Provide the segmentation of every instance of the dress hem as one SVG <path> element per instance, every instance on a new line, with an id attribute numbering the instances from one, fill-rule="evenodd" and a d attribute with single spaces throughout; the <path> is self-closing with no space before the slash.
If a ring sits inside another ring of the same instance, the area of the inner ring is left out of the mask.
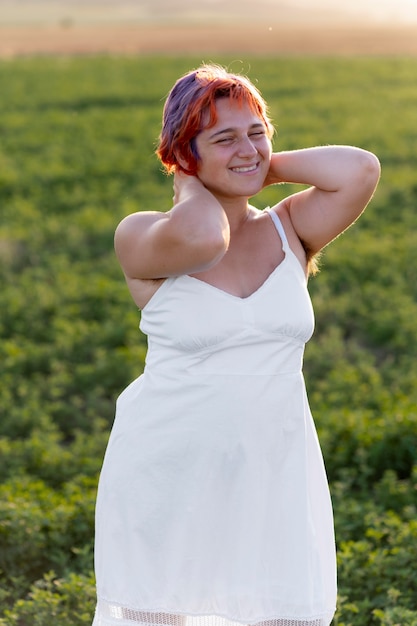
<path id="1" fill-rule="evenodd" d="M 275 626 L 329 626 L 335 613 L 336 608 L 309 616 L 305 615 L 284 614 L 264 616 L 250 619 L 236 618 L 217 613 L 203 613 L 183 612 L 176 610 L 163 609 L 141 610 L 128 608 L 120 604 L 100 599 L 98 601 L 93 626 L 132 626 L 136 625 L 147 626 Z"/>

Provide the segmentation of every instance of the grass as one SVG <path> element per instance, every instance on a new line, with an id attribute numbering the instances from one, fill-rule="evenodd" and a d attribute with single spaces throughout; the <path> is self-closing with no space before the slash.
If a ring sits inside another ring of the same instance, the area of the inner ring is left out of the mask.
<path id="1" fill-rule="evenodd" d="M 62 626 L 90 624 L 94 600 L 92 569 L 93 512 L 96 482 L 113 415 L 116 396 L 143 368 L 146 343 L 137 330 L 139 315 L 128 294 L 112 248 L 113 230 L 121 218 L 133 210 L 168 210 L 172 200 L 172 181 L 163 174 L 153 154 L 158 134 L 164 96 L 177 77 L 201 61 L 197 58 L 28 58 L 0 63 L 0 278 L 0 371 L 0 492 L 0 626 L 19 626 L 25 622 L 47 626 L 52 618 Z M 417 59 L 398 58 L 257 58 L 249 60 L 213 59 L 255 79 L 268 102 L 277 129 L 276 150 L 332 143 L 355 144 L 376 152 L 382 163 L 382 179 L 373 202 L 359 222 L 324 252 L 321 272 L 310 284 L 317 317 L 316 334 L 307 349 L 305 367 L 309 393 L 325 456 L 333 496 L 339 556 L 340 603 L 334 626 L 391 626 L 417 623 L 415 568 L 417 423 L 417 328 L 416 209 Z M 294 188 L 265 189 L 253 202 L 260 207 L 274 203 Z"/>

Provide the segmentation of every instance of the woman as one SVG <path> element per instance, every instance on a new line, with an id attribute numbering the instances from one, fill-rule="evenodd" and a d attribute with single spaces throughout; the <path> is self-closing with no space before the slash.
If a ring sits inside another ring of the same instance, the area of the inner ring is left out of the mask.
<path id="1" fill-rule="evenodd" d="M 308 404 L 301 370 L 304 346 L 313 332 L 313 315 L 306 285 L 316 254 L 357 219 L 373 195 L 380 173 L 377 157 L 359 148 L 335 146 L 271 153 L 272 127 L 261 95 L 248 80 L 216 66 L 204 66 L 179 79 L 167 98 L 158 154 L 167 171 L 174 173 L 174 206 L 169 212 L 141 212 L 126 217 L 116 229 L 115 248 L 133 299 L 142 312 L 141 329 L 148 337 L 148 351 L 144 373 L 121 394 L 100 480 L 96 518 L 96 566 L 98 601 L 94 626 L 128 626 L 157 624 L 203 626 L 229 626 L 234 623 L 274 626 L 329 626 L 336 607 L 336 572 L 332 511 L 324 465 Z M 260 212 L 248 200 L 265 186 L 283 182 L 300 183 L 309 187 Z"/>

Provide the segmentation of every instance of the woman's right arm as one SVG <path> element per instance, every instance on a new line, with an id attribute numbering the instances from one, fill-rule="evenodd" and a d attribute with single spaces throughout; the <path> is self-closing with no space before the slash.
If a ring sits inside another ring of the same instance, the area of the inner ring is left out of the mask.
<path id="1" fill-rule="evenodd" d="M 120 222 L 115 233 L 115 251 L 124 272 L 129 279 L 155 279 L 191 273 L 206 270 L 215 265 L 223 256 L 227 250 L 230 236 L 228 220 L 221 205 L 196 177 L 180 173 L 174 176 L 174 207 L 166 213 L 158 212 L 140 212 L 129 215 Z"/>

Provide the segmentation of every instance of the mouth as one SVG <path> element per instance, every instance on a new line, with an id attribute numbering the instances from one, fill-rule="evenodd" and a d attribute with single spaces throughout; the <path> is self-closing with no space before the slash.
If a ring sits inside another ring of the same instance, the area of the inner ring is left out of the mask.
<path id="1" fill-rule="evenodd" d="M 256 163 L 251 165 L 245 166 L 233 167 L 229 169 L 235 173 L 248 173 L 256 171 L 258 168 L 258 163 Z"/>

